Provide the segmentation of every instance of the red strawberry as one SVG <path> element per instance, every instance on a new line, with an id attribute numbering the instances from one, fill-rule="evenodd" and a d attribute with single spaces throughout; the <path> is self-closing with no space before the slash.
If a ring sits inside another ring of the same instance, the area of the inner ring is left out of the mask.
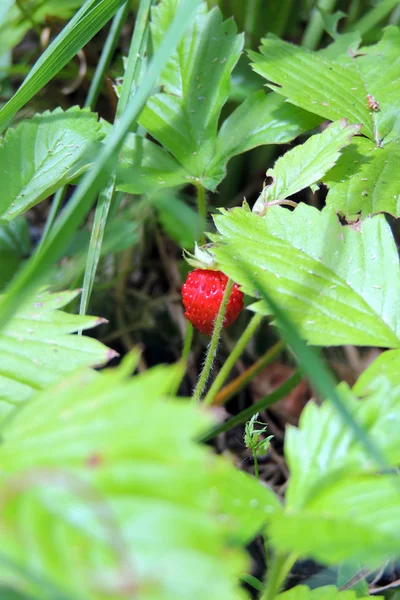
<path id="1" fill-rule="evenodd" d="M 185 310 L 184 316 L 192 323 L 192 325 L 202 333 L 208 335 L 212 334 L 215 322 L 228 280 L 228 277 L 220 271 L 216 271 L 207 269 L 195 269 L 188 274 L 185 284 L 182 287 L 182 299 Z M 239 290 L 238 285 L 234 283 L 229 299 L 224 320 L 223 326 L 228 327 L 236 320 L 243 308 L 243 293 Z"/>

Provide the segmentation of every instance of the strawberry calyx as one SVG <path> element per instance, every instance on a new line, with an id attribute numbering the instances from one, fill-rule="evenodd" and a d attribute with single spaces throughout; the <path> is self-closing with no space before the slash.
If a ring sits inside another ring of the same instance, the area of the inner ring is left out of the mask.
<path id="1" fill-rule="evenodd" d="M 213 244 L 209 243 L 204 245 L 200 247 L 196 242 L 195 245 L 195 250 L 193 254 L 186 250 L 183 250 L 183 254 L 185 259 L 193 268 L 202 269 L 206 270 L 206 269 L 218 271 L 219 269 L 212 251 Z"/>

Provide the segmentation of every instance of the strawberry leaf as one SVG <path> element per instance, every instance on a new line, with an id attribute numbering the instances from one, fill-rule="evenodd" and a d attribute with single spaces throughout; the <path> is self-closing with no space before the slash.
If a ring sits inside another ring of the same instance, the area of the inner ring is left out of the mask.
<path id="1" fill-rule="evenodd" d="M 2 554 L 7 559 L 0 562 L 1 580 L 43 599 L 63 596 L 94 600 L 132 597 L 139 588 L 142 599 L 243 599 L 237 580 L 249 562 L 240 547 L 279 504 L 273 493 L 245 474 L 237 472 L 231 464 L 192 440 L 209 425 L 209 416 L 189 404 L 167 396 L 181 373 L 178 367 L 157 367 L 135 377 L 130 377 L 131 361 L 129 357 L 118 369 L 100 372 L 86 371 L 35 397 L 4 429 L 0 453 L 2 468 L 0 483 Z M 10 574 L 6 562 L 17 564 L 18 570 Z M 259 508 L 250 510 L 255 500 Z"/>
<path id="2" fill-rule="evenodd" d="M 355 600 L 363 598 L 367 598 L 367 596 L 361 596 L 354 591 L 350 590 L 344 591 L 340 591 L 334 586 L 327 586 L 319 587 L 315 589 L 311 589 L 304 585 L 299 585 L 277 596 L 277 600 Z"/>
<path id="3" fill-rule="evenodd" d="M 64 306 L 69 303 L 78 295 L 79 291 L 52 293 L 43 291 L 28 299 L 0 334 L 0 415 L 1 419 L 16 407 L 30 399 L 35 393 L 59 381 L 79 367 L 100 366 L 117 354 L 96 340 L 89 337 L 69 335 L 79 330 L 91 328 L 104 321 L 96 317 L 69 314 L 60 310 Z"/>
<path id="4" fill-rule="evenodd" d="M 333 209 L 326 208 L 322 212 L 301 203 L 293 212 L 281 207 L 269 208 L 265 217 L 261 218 L 248 210 L 237 208 L 215 217 L 215 223 L 220 235 L 210 237 L 219 242 L 213 250 L 219 268 L 240 285 L 245 293 L 256 296 L 251 280 L 241 267 L 241 261 L 258 281 L 289 314 L 305 339 L 311 344 L 328 346 L 346 344 L 369 345 L 395 348 L 400 346 L 400 273 L 398 253 L 389 227 L 382 215 L 353 226 L 341 226 Z M 268 305 L 259 301 L 252 308 L 258 312 L 269 314 Z"/>
<path id="5" fill-rule="evenodd" d="M 359 131 L 359 125 L 349 125 L 344 119 L 330 125 L 321 134 L 312 136 L 303 144 L 298 146 L 286 153 L 276 161 L 274 168 L 267 171 L 267 176 L 271 177 L 273 181 L 262 193 L 253 210 L 256 214 L 263 214 L 265 210 L 265 202 L 285 199 L 299 191 L 320 181 L 339 158 L 341 149 L 349 143 L 354 135 Z"/>
<path id="6" fill-rule="evenodd" d="M 16 128 L 8 129 L 4 137 L 0 142 L 0 178 L 2 182 L 2 193 L 0 199 L 0 218 L 7 220 L 13 219 L 53 193 L 58 189 L 75 178 L 87 168 L 94 155 L 95 146 L 104 136 L 100 129 L 96 114 L 92 113 L 87 109 L 82 110 L 77 107 L 73 107 L 64 113 L 60 108 L 52 112 L 47 111 L 19 124 Z"/>

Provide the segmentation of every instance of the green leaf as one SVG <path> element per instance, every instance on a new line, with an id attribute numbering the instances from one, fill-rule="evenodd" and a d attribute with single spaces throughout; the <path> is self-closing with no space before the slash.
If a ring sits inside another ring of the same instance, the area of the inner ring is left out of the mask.
<path id="1" fill-rule="evenodd" d="M 362 217 L 372 214 L 385 211 L 395 216 L 400 216 L 400 186 L 398 175 L 400 168 L 400 151 L 395 142 L 381 148 L 376 146 L 368 139 L 359 137 L 354 139 L 349 147 L 345 149 L 337 164 L 323 179 L 329 190 L 326 202 L 338 212 L 344 215 L 350 220 L 357 218 L 360 213 Z"/>
<path id="2" fill-rule="evenodd" d="M 226 165 L 233 156 L 243 153 L 258 146 L 269 144 L 288 143 L 302 133 L 319 125 L 320 119 L 316 116 L 288 104 L 276 94 L 266 94 L 261 90 L 248 95 L 247 99 L 224 121 L 217 137 L 215 155 L 207 169 L 207 176 L 208 186 L 214 186 L 222 180 L 226 173 Z"/>
<path id="3" fill-rule="evenodd" d="M 39 395 L 17 415 L 4 431 L 0 452 L 2 471 L 0 482 L 2 554 L 20 566 L 20 571 L 10 575 L 0 560 L 0 579 L 45 599 L 55 597 L 46 588 L 34 581 L 45 581 L 69 598 L 96 599 L 132 597 L 139 588 L 141 599 L 181 598 L 230 600 L 244 598 L 237 580 L 248 564 L 244 554 L 238 547 L 239 536 L 247 537 L 261 517 L 257 514 L 246 524 L 247 514 L 242 522 L 238 509 L 231 511 L 226 502 L 241 498 L 241 481 L 245 488 L 243 500 L 247 501 L 253 491 L 263 507 L 277 500 L 253 479 L 235 470 L 233 465 L 192 441 L 209 422 L 208 415 L 185 402 L 167 397 L 178 376 L 177 367 L 157 367 L 133 378 L 129 377 L 129 362 L 116 370 L 80 373 L 59 386 Z M 24 569 L 34 577 L 33 582 L 23 578 Z"/>
<path id="4" fill-rule="evenodd" d="M 310 557 L 328 564 L 336 564 L 343 560 L 359 561 L 365 566 L 377 566 L 386 560 L 398 558 L 399 547 L 398 542 L 400 531 L 400 511 L 398 477 L 387 475 L 357 475 L 353 474 L 349 477 L 337 477 L 327 485 L 317 489 L 304 508 L 286 510 L 276 514 L 271 521 L 268 531 L 272 544 L 282 551 L 292 551 L 306 557 Z"/>
<path id="5" fill-rule="evenodd" d="M 0 217 L 7 220 L 13 219 L 53 193 L 59 188 L 75 178 L 87 168 L 94 157 L 95 142 L 99 142 L 104 136 L 100 129 L 100 125 L 95 114 L 86 109 L 81 110 L 77 107 L 73 107 L 66 112 L 58 108 L 53 112 L 48 111 L 29 120 L 24 121 L 16 127 L 8 130 L 0 146 L 0 176 L 3 187 L 0 202 Z"/>
<path id="6" fill-rule="evenodd" d="M 101 365 L 111 359 L 116 353 L 94 339 L 84 336 L 73 336 L 69 334 L 101 324 L 103 320 L 96 317 L 83 317 L 63 312 L 60 309 L 71 301 L 78 295 L 79 291 L 52 293 L 43 291 L 32 298 L 26 299 L 23 305 L 14 317 L 2 331 L 0 337 L 0 417 L 2 418 L 16 406 L 30 399 L 35 392 L 59 381 L 79 367 Z"/>
<path id="7" fill-rule="evenodd" d="M 398 388 L 400 385 L 400 350 L 389 350 L 379 355 L 365 371 L 361 375 L 358 379 L 353 389 L 357 395 L 363 395 L 372 389 L 373 390 L 376 384 L 375 382 L 380 380 L 383 377 L 388 380 L 393 388 Z"/>
<path id="8" fill-rule="evenodd" d="M 21 261 L 29 256 L 31 251 L 31 246 L 29 230 L 27 222 L 24 217 L 20 217 L 11 222 L 0 222 L 0 261 L 1 265 L 0 274 L 0 289 L 4 288 L 12 278 L 20 265 Z"/>
<path id="9" fill-rule="evenodd" d="M 273 299 L 286 310 L 304 338 L 311 344 L 324 346 L 347 344 L 398 347 L 400 343 L 400 275 L 398 254 L 389 226 L 381 215 L 367 220 L 356 227 L 341 225 L 332 209 L 326 208 L 322 212 L 301 203 L 293 212 L 281 207 L 271 207 L 263 218 L 241 208 L 225 211 L 214 219 L 220 236 L 209 236 L 220 243 L 213 250 L 220 268 L 242 286 L 244 292 L 253 297 L 257 296 L 251 281 L 239 264 L 240 259 L 260 284 L 269 290 Z M 251 308 L 264 314 L 271 314 L 266 302 L 258 302 Z"/>
<path id="10" fill-rule="evenodd" d="M 307 505 L 321 489 L 332 484 L 340 474 L 354 472 L 368 472 L 372 469 L 370 459 L 336 411 L 332 404 L 326 401 L 319 407 L 311 401 L 302 412 L 298 429 L 289 425 L 286 432 L 285 455 L 290 469 L 291 477 L 286 496 L 287 508 L 294 509 Z M 373 442 L 381 449 L 390 465 L 396 465 L 400 458 L 400 443 L 396 434 L 400 421 L 400 391 L 391 393 L 387 381 L 383 381 L 364 401 L 358 400 L 343 383 L 337 388 L 342 401 Z"/>
<path id="11" fill-rule="evenodd" d="M 164 230 L 168 235 L 172 239 L 182 248 L 193 248 L 200 232 L 200 226 L 201 220 L 197 212 L 192 208 L 178 196 L 172 193 L 164 192 L 150 198 L 150 200 L 156 210 L 160 222 Z"/>
<path id="12" fill-rule="evenodd" d="M 374 46 L 364 47 L 358 52 L 347 53 L 334 59 L 325 52 L 312 52 L 274 38 L 266 38 L 262 43 L 261 54 L 251 53 L 255 71 L 270 80 L 269 87 L 288 98 L 290 102 L 330 120 L 346 117 L 352 123 L 363 123 L 362 133 L 381 146 L 399 138 L 400 122 L 397 99 L 400 91 L 400 64 L 398 60 L 400 45 L 399 27 L 390 27 L 385 30 L 382 40 Z M 381 105 L 378 112 L 369 109 L 367 95 L 369 94 Z"/>
<path id="13" fill-rule="evenodd" d="M 239 58 L 243 45 L 243 35 L 237 35 L 233 20 L 223 22 L 221 12 L 216 8 L 204 14 L 204 3 L 200 12 L 193 20 L 161 80 L 166 91 L 150 97 L 139 119 L 139 123 L 157 140 L 174 155 L 181 164 L 192 176 L 202 180 L 205 175 L 207 166 L 214 156 L 218 122 L 222 108 L 228 98 L 231 72 Z M 156 19 L 157 34 L 154 40 L 157 48 L 158 36 L 162 30 L 160 26 L 160 12 L 164 12 L 168 9 L 172 17 L 177 0 L 167 0 L 154 9 L 153 14 Z M 164 27 L 169 23 L 165 20 Z"/>
<path id="14" fill-rule="evenodd" d="M 274 168 L 267 171 L 267 176 L 272 177 L 272 182 L 263 192 L 253 208 L 255 214 L 264 214 L 266 208 L 264 202 L 285 199 L 299 191 L 318 182 L 336 162 L 339 158 L 341 149 L 349 143 L 354 135 L 360 130 L 358 125 L 350 125 L 343 119 L 332 124 L 321 133 L 311 137 L 303 144 L 295 147 L 276 161 Z"/>
<path id="15" fill-rule="evenodd" d="M 143 138 L 142 136 L 130 133 L 127 137 L 120 154 L 120 164 L 117 170 L 117 189 L 133 194 L 151 193 L 162 187 L 174 187 L 186 184 L 192 181 L 191 177 L 172 155 L 163 148 L 151 141 Z"/>
<path id="16" fill-rule="evenodd" d="M 311 590 L 306 585 L 299 585 L 277 596 L 277 600 L 357 600 L 358 597 L 354 591 L 340 591 L 334 586 L 326 586 Z M 367 596 L 363 596 L 365 599 Z"/>

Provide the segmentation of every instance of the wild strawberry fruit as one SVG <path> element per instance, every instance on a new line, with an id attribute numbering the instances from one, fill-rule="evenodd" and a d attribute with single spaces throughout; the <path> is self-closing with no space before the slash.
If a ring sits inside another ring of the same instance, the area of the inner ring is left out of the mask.
<path id="1" fill-rule="evenodd" d="M 228 280 L 228 277 L 220 271 L 198 268 L 188 273 L 186 281 L 182 287 L 182 299 L 185 310 L 185 318 L 189 320 L 195 328 L 204 334 L 211 335 L 213 331 L 215 321 L 221 304 Z M 234 284 L 229 298 L 224 320 L 223 327 L 229 327 L 237 318 L 243 308 L 243 294 L 239 289 L 236 283 Z"/>

